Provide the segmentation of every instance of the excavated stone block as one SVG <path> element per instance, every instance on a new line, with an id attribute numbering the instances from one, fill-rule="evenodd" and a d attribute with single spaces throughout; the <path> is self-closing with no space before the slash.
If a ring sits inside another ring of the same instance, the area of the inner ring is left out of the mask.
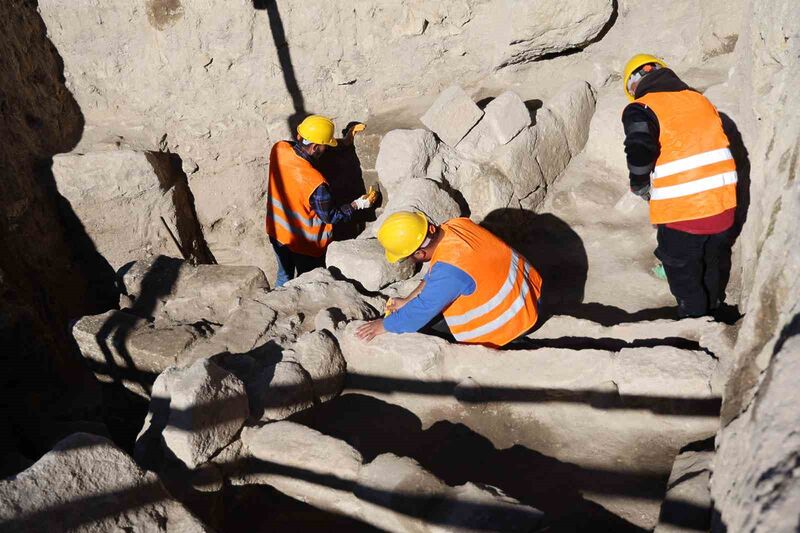
<path id="1" fill-rule="evenodd" d="M 591 121 L 594 114 L 596 101 L 595 93 L 591 85 L 583 80 L 571 84 L 561 89 L 556 96 L 547 102 L 547 107 L 555 116 L 561 120 L 571 156 L 574 157 L 583 150 L 588 138 Z"/>
<path id="2" fill-rule="evenodd" d="M 635 348 L 625 348 L 615 355 L 613 366 L 614 381 L 618 386 L 620 395 L 624 398 L 629 395 L 634 396 L 667 397 L 674 396 L 677 390 L 683 398 L 699 398 L 704 399 L 712 397 L 710 381 L 716 363 L 713 357 L 703 352 L 684 350 L 667 346 L 656 346 L 644 352 Z"/>
<path id="3" fill-rule="evenodd" d="M 151 316 L 173 322 L 186 322 L 190 323 L 207 320 L 221 324 L 239 304 L 242 298 L 263 292 L 269 288 L 265 275 L 259 268 L 247 266 L 203 265 L 194 266 L 176 259 L 161 256 L 135 262 L 121 274 L 126 293 L 133 298 L 134 304 L 130 311 L 135 314 Z"/>
<path id="4" fill-rule="evenodd" d="M 390 199 L 399 185 L 405 181 L 424 177 L 429 163 L 437 150 L 437 142 L 435 136 L 429 131 L 422 129 L 407 130 L 399 129 L 390 131 L 381 139 L 380 147 L 375 165 L 381 184 L 386 190 Z"/>
<path id="5" fill-rule="evenodd" d="M 501 143 L 495 130 L 487 119 L 488 115 L 481 119 L 457 145 L 456 150 L 460 155 L 467 159 L 482 162 L 488 161 L 491 157 L 492 153 Z"/>
<path id="6" fill-rule="evenodd" d="M 389 263 L 385 257 L 384 249 L 376 239 L 355 239 L 353 240 L 334 242 L 328 247 L 326 255 L 326 267 L 335 268 L 346 278 L 357 281 L 365 289 L 369 291 L 377 291 L 390 284 L 408 278 L 414 274 L 415 264 L 411 261 L 400 261 L 396 263 Z"/>
<path id="7" fill-rule="evenodd" d="M 538 128 L 532 127 L 524 130 L 506 145 L 498 147 L 494 153 L 494 162 L 497 167 L 509 180 L 513 186 L 514 195 L 519 198 L 523 198 L 539 187 L 544 186 L 545 180 L 541 169 L 535 155 L 539 134 Z"/>
<path id="8" fill-rule="evenodd" d="M 65 154 L 54 156 L 52 170 L 59 192 L 66 198 L 97 249 L 115 269 L 144 256 L 164 255 L 181 256 L 161 218 L 165 219 L 170 229 L 188 253 L 194 252 L 196 243 L 204 241 L 187 192 L 188 186 L 185 181 L 169 173 L 169 169 L 158 160 L 158 156 L 145 152 L 126 150 L 116 150 L 83 154 Z"/>
<path id="9" fill-rule="evenodd" d="M 421 179 L 402 183 L 391 198 L 375 222 L 371 223 L 361 237 L 374 237 L 377 231 L 388 216 L 399 211 L 418 211 L 424 213 L 434 224 L 439 224 L 456 217 L 461 216 L 461 209 L 459 205 L 448 192 L 444 190 L 440 184 L 428 179 Z"/>
<path id="10" fill-rule="evenodd" d="M 485 113 L 473 101 L 469 95 L 459 86 L 453 85 L 442 92 L 427 111 L 420 119 L 422 123 L 432 131 L 445 143 L 454 148 L 481 118 Z"/>
<path id="11" fill-rule="evenodd" d="M 277 312 L 261 303 L 251 299 L 247 298 L 242 300 L 239 306 L 226 318 L 222 327 L 217 330 L 209 339 L 197 343 L 189 350 L 178 358 L 178 366 L 186 366 L 201 358 L 208 357 L 225 352 L 234 353 L 245 353 L 262 344 L 265 337 L 278 318 Z"/>
<path id="12" fill-rule="evenodd" d="M 300 337 L 291 347 L 291 352 L 285 359 L 289 361 L 294 361 L 301 365 L 311 378 L 313 385 L 314 395 L 319 401 L 324 402 L 336 397 L 343 389 L 346 376 L 346 363 L 335 337 L 328 331 L 323 330 L 308 333 Z"/>
<path id="13" fill-rule="evenodd" d="M 485 530 L 516 532 L 526 532 L 534 530 L 540 523 L 544 515 L 537 509 L 522 505 L 516 500 L 507 496 L 500 490 L 490 486 L 467 483 L 451 490 L 448 497 L 432 510 L 428 519 L 430 523 L 429 529 L 431 533 L 469 532 Z"/>
<path id="14" fill-rule="evenodd" d="M 184 369 L 169 369 L 156 380 L 166 379 L 165 388 L 168 399 L 154 396 L 150 406 L 168 403 L 169 412 L 162 435 L 164 445 L 177 458 L 190 468 L 200 465 L 233 440 L 249 415 L 248 400 L 244 384 L 232 374 L 205 358 Z"/>
<path id="15" fill-rule="evenodd" d="M 658 524 L 653 533 L 686 533 L 709 530 L 711 521 L 710 468 L 713 452 L 709 451 L 684 451 L 677 456 L 667 483 L 667 491 L 662 505 Z"/>
<path id="16" fill-rule="evenodd" d="M 412 459 L 387 453 L 378 456 L 370 463 L 361 468 L 355 493 L 362 501 L 361 512 L 363 519 L 390 531 L 402 531 L 426 533 L 428 529 L 425 519 L 429 511 L 450 488 Z"/>
<path id="17" fill-rule="evenodd" d="M 354 513 L 358 507 L 357 498 L 351 493 L 363 461 L 360 453 L 343 441 L 328 436 L 294 422 L 280 421 L 257 428 L 245 428 L 241 437 L 243 448 L 238 455 L 254 468 L 244 468 L 232 473 L 230 480 L 234 485 L 253 484 L 264 484 L 269 485 L 290 496 L 322 509 L 350 514 Z"/>
<path id="18" fill-rule="evenodd" d="M 524 102 L 519 95 L 511 91 L 506 91 L 488 103 L 485 109 L 485 115 L 482 122 L 487 122 L 495 134 L 498 141 L 502 144 L 506 144 L 510 141 L 521 131 L 531 125 L 531 119 L 530 114 Z"/>
<path id="19" fill-rule="evenodd" d="M 296 413 L 312 407 L 314 403 L 314 392 L 312 380 L 302 366 L 294 362 L 286 361 L 264 367 L 255 371 L 247 381 L 247 389 L 250 400 L 252 418 L 264 422 L 282 420 Z"/>
<path id="20" fill-rule="evenodd" d="M 157 328 L 141 319 L 124 311 L 111 310 L 103 314 L 84 317 L 73 325 L 72 333 L 83 356 L 88 360 L 90 367 L 100 381 L 109 382 L 119 379 L 126 388 L 139 395 L 149 397 L 149 387 L 160 373 L 177 362 L 199 338 L 200 334 L 191 326 L 175 325 L 161 328 Z"/>
<path id="21" fill-rule="evenodd" d="M 548 107 L 538 110 L 536 121 L 537 138 L 535 146 L 534 155 L 540 169 L 545 182 L 549 185 L 564 171 L 571 158 L 568 142 L 563 125 L 559 119 Z"/>
<path id="22" fill-rule="evenodd" d="M 190 533 L 211 531 L 170 495 L 156 475 L 143 470 L 129 457 L 106 438 L 84 433 L 76 433 L 62 440 L 50 451 L 29 468 L 13 477 L 0 481 L 0 520 L 4 531 L 15 532 L 68 531 L 85 533 L 126 530 L 161 532 L 178 531 Z"/>

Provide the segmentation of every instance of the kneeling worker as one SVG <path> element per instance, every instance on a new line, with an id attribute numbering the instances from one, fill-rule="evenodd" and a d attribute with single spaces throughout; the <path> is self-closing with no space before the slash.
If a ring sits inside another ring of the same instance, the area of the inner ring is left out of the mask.
<path id="1" fill-rule="evenodd" d="M 266 221 L 266 230 L 276 255 L 278 264 L 276 287 L 280 287 L 289 280 L 303 273 L 324 265 L 324 255 L 331 238 L 334 224 L 349 221 L 354 211 L 371 207 L 375 201 L 375 194 L 364 195 L 350 203 L 339 206 L 334 205 L 328 181 L 315 167 L 315 163 L 328 147 L 337 147 L 337 142 L 334 136 L 334 124 L 329 118 L 317 115 L 309 115 L 297 128 L 297 141 L 279 141 L 273 146 L 270 155 Z M 349 128 L 344 141 L 352 143 L 352 136 L 357 129 Z"/>
<path id="2" fill-rule="evenodd" d="M 499 347 L 511 342 L 531 329 L 538 319 L 538 303 L 543 279 L 525 259 L 496 236 L 467 218 L 452 219 L 439 226 L 430 223 L 423 214 L 416 212 L 399 212 L 389 216 L 379 229 L 377 236 L 385 251 L 387 260 L 393 263 L 410 256 L 416 262 L 431 262 L 430 271 L 409 297 L 391 300 L 387 308 L 391 313 L 388 317 L 367 323 L 356 330 L 359 338 L 369 340 L 385 332 L 402 333 L 418 331 L 441 313 L 452 336 L 459 342 Z"/>

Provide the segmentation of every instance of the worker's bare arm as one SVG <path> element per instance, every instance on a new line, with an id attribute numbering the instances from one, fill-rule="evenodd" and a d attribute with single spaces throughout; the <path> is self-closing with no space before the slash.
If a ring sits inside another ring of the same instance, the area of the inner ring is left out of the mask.
<path id="1" fill-rule="evenodd" d="M 386 331 L 383 325 L 383 319 L 379 319 L 377 320 L 371 321 L 364 324 L 357 329 L 356 334 L 357 338 L 367 341 L 371 341 L 373 338 L 386 332 Z"/>

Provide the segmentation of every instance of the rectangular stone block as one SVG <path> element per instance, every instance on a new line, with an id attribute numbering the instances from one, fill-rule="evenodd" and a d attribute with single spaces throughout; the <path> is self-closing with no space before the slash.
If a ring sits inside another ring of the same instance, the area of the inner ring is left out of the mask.
<path id="1" fill-rule="evenodd" d="M 454 148 L 481 118 L 485 114 L 473 101 L 461 87 L 454 85 L 443 91 L 428 110 L 420 119 L 423 124 L 435 133 L 443 142 Z"/>
<path id="2" fill-rule="evenodd" d="M 501 144 L 505 144 L 512 140 L 518 133 L 531 125 L 531 119 L 529 111 L 521 97 L 512 91 L 506 91 L 494 99 L 486 106 L 485 111 L 484 121 L 488 122 Z"/>

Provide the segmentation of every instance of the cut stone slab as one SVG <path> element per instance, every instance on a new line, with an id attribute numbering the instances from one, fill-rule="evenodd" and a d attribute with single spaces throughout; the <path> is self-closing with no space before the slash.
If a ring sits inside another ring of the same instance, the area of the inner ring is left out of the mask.
<path id="1" fill-rule="evenodd" d="M 358 507 L 357 498 L 351 493 L 363 461 L 360 453 L 346 443 L 294 422 L 280 421 L 257 428 L 244 428 L 241 438 L 243 446 L 238 455 L 239 470 L 232 472 L 229 478 L 234 485 L 253 484 L 264 484 L 269 485 L 288 495 L 321 509 L 353 515 Z"/>
<path id="2" fill-rule="evenodd" d="M 314 397 L 321 402 L 325 402 L 339 395 L 344 386 L 346 377 L 346 362 L 342 354 L 336 339 L 329 331 L 322 330 L 308 333 L 302 336 L 291 346 L 289 354 L 284 357 L 286 361 L 296 361 L 309 375 L 313 383 Z"/>
<path id="3" fill-rule="evenodd" d="M 531 125 L 530 113 L 521 97 L 512 91 L 506 91 L 488 103 L 485 109 L 485 115 L 482 121 L 487 123 L 495 134 L 500 144 L 506 144 L 510 141 L 521 131 Z"/>
<path id="4" fill-rule="evenodd" d="M 248 396 L 250 400 L 250 411 L 253 419 L 258 421 L 265 422 L 282 420 L 296 413 L 312 407 L 314 403 L 314 392 L 312 380 L 300 364 L 294 362 L 287 361 L 266 366 L 257 371 L 248 379 L 247 386 Z"/>
<path id="5" fill-rule="evenodd" d="M 173 173 L 163 154 L 128 150 L 116 150 L 81 154 L 61 154 L 53 158 L 52 171 L 59 191 L 67 200 L 97 249 L 115 269 L 144 256 L 166 255 L 181 256 L 161 218 L 163 217 L 186 251 L 196 257 L 205 242 L 194 209 L 185 176 Z"/>
<path id="6" fill-rule="evenodd" d="M 144 398 L 149 398 L 149 388 L 159 374 L 167 368 L 174 365 L 200 337 L 199 332 L 190 326 L 176 325 L 157 329 L 138 317 L 123 311 L 111 310 L 103 314 L 84 317 L 73 325 L 72 333 L 83 356 L 98 379 L 104 382 L 111 382 L 118 380 L 128 389 Z"/>
<path id="7" fill-rule="evenodd" d="M 549 187 L 556 179 L 565 169 L 571 158 L 568 140 L 565 131 L 565 127 L 559 118 L 547 106 L 537 111 L 536 123 L 534 127 L 537 131 L 537 138 L 535 146 L 534 155 L 539 166 L 545 182 Z"/>
<path id="8" fill-rule="evenodd" d="M 384 249 L 376 239 L 356 239 L 344 241 L 334 242 L 328 247 L 326 255 L 326 267 L 335 268 L 346 278 L 357 281 L 365 289 L 369 291 L 377 291 L 395 282 L 407 279 L 414 274 L 415 266 L 412 261 L 400 261 L 396 263 L 390 263 L 386 260 Z"/>
<path id="9" fill-rule="evenodd" d="M 714 453 L 710 451 L 684 451 L 677 456 L 667 484 L 667 491 L 662 505 L 658 524 L 653 533 L 688 533 L 700 531 L 709 531 L 711 524 L 711 509 L 712 505 L 710 491 L 710 464 Z"/>
<path id="10" fill-rule="evenodd" d="M 703 352 L 684 350 L 668 346 L 656 346 L 647 350 L 632 348 L 623 349 L 613 357 L 613 369 L 614 381 L 618 387 L 620 396 L 624 399 L 628 396 L 657 398 L 670 397 L 678 393 L 685 399 L 710 399 L 714 397 L 710 382 L 716 363 L 713 357 Z"/>
<path id="11" fill-rule="evenodd" d="M 167 398 L 155 395 L 151 401 L 151 412 L 166 403 L 169 411 L 162 435 L 164 445 L 178 459 L 191 469 L 203 463 L 233 440 L 249 415 L 248 399 L 244 384 L 232 374 L 205 358 L 184 369 L 170 368 L 158 378 L 153 390 L 164 390 Z M 158 384 L 159 379 L 165 381 L 163 389 Z M 154 416 L 149 418 L 162 418 Z"/>
<path id="12" fill-rule="evenodd" d="M 403 129 L 397 129 L 388 132 L 383 136 L 375 165 L 381 184 L 386 191 L 390 200 L 395 190 L 404 181 L 424 177 L 430 162 L 437 150 L 437 142 L 435 136 L 429 131 L 422 129 L 407 130 Z"/>
<path id="13" fill-rule="evenodd" d="M 156 475 L 143 470 L 128 456 L 106 438 L 84 433 L 76 433 L 64 439 L 29 468 L 13 477 L 0 481 L 0 521 L 3 531 L 15 532 L 68 531 L 87 533 L 105 531 L 137 531 L 198 533 L 211 531 L 170 495 Z"/>
<path id="14" fill-rule="evenodd" d="M 420 119 L 422 123 L 432 131 L 445 143 L 454 148 L 481 118 L 484 113 L 473 101 L 471 97 L 459 86 L 453 85 L 442 92 L 427 111 Z"/>
<path id="15" fill-rule="evenodd" d="M 496 148 L 502 144 L 497 133 L 488 120 L 488 114 L 483 119 L 478 122 L 458 144 L 455 150 L 462 156 L 467 159 L 479 162 L 486 162 L 490 160 L 493 152 Z"/>
<path id="16" fill-rule="evenodd" d="M 191 323 L 206 320 L 221 324 L 239 304 L 241 298 L 264 292 L 270 288 L 263 271 L 256 267 L 247 266 L 201 265 L 194 266 L 181 260 L 160 256 L 135 262 L 122 272 L 121 276 L 126 292 L 135 301 L 129 312 L 137 315 L 170 321 Z"/>

